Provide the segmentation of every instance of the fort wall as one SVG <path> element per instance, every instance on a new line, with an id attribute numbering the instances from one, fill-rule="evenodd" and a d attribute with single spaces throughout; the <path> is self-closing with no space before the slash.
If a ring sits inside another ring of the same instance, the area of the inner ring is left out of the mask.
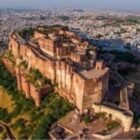
<path id="1" fill-rule="evenodd" d="M 56 53 L 56 50 L 60 47 L 55 47 L 60 44 L 58 43 L 57 45 L 55 41 L 54 41 L 46 39 L 46 38 L 42 40 L 40 39 L 40 35 L 36 35 L 36 38 L 39 38 L 39 46 L 40 48 L 36 48 L 32 46 L 27 43 L 21 43 L 18 38 L 17 36 L 17 39 L 14 35 L 10 37 L 10 40 L 9 45 L 10 43 L 9 49 L 12 50 L 14 56 L 16 61 L 19 59 L 26 60 L 27 64 L 28 62 L 28 67 L 32 67 L 39 70 L 43 75 L 50 79 L 53 83 L 57 83 L 58 85 L 58 89 L 56 89 L 60 92 L 59 94 L 71 102 L 74 103 L 81 112 L 88 107 L 91 107 L 92 103 L 95 102 L 101 102 L 105 93 L 108 89 L 108 76 L 109 78 L 108 72 L 96 81 L 97 80 L 89 79 L 83 78 L 79 73 L 73 70 L 73 66 L 69 63 L 67 61 L 58 59 L 58 57 L 55 57 Z M 26 98 L 32 97 L 35 101 L 37 106 L 40 104 L 41 94 L 38 96 L 37 91 L 32 87 L 34 86 L 29 83 L 21 72 L 20 68 L 16 68 L 17 74 L 17 78 L 18 88 L 22 90 L 26 93 Z M 39 49 L 45 46 L 48 48 L 45 48 L 47 52 L 47 54 L 43 54 L 42 50 L 41 49 Z M 102 64 L 98 63 L 98 68 L 99 68 L 101 72 L 104 67 L 103 68 Z M 60 55 L 63 52 L 63 46 L 61 50 L 62 52 L 58 51 Z M 69 53 L 63 53 L 69 55 L 70 51 L 69 49 Z M 73 36 L 74 35 L 67 33 L 71 36 Z M 50 53 L 48 49 L 52 49 L 50 51 Z"/>

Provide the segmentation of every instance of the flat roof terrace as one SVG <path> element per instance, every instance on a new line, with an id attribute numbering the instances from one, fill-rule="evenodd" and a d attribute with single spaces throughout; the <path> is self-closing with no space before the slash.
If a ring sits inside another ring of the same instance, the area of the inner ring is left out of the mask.
<path id="1" fill-rule="evenodd" d="M 95 68 L 94 69 L 88 70 L 84 70 L 79 72 L 80 76 L 81 76 L 86 79 L 88 80 L 95 79 L 96 80 L 105 75 L 109 70 L 110 69 L 106 68 L 99 70 Z"/>

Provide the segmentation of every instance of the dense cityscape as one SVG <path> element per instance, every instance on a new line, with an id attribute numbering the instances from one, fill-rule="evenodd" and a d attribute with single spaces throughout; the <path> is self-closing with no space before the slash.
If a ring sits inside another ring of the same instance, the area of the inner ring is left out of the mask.
<path id="1" fill-rule="evenodd" d="M 79 9 L 69 10 L 24 10 L 6 9 L 0 11 L 0 140 L 8 139 L 12 140 L 27 139 L 51 139 L 55 140 L 62 139 L 89 139 L 98 140 L 102 139 L 106 140 L 111 139 L 140 139 L 140 49 L 140 16 L 139 12 L 126 12 L 122 11 L 118 12 L 113 11 L 83 10 Z"/>
<path id="2" fill-rule="evenodd" d="M 0 33 L 0 37 L 2 42 L 7 42 L 9 33 L 10 32 L 16 29 L 20 30 L 21 29 L 29 27 L 35 27 L 39 25 L 48 25 L 59 24 L 68 26 L 73 30 L 78 33 L 82 36 L 87 38 L 94 39 L 93 42 L 96 46 L 98 44 L 99 46 L 106 47 L 110 49 L 128 49 L 130 46 L 130 49 L 139 51 L 140 47 L 140 17 L 138 13 L 131 13 L 127 12 L 123 13 L 113 12 L 104 12 L 106 13 L 95 11 L 74 10 L 64 11 L 59 11 L 27 10 L 1 10 L 0 13 L 0 26 L 1 24 Z M 98 39 L 103 40 L 99 42 Z"/>

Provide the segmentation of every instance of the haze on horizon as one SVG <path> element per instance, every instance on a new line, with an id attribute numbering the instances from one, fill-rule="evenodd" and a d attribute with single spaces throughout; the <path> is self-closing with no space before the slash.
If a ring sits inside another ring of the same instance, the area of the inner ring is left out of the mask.
<path id="1" fill-rule="evenodd" d="M 72 9 L 76 8 L 87 9 L 97 9 L 118 10 L 116 9 L 123 10 L 127 10 L 140 11 L 140 0 L 4 0 L 0 0 L 0 8 L 19 8 L 38 9 L 51 9 L 55 8 L 56 9 Z"/>

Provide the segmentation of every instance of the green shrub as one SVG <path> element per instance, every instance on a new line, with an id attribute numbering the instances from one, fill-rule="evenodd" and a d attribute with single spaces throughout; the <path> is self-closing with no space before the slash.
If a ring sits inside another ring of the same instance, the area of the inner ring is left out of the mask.
<path id="1" fill-rule="evenodd" d="M 0 120 L 2 120 L 6 122 L 10 122 L 11 118 L 17 117 L 17 116 L 25 113 L 25 112 L 29 115 L 29 119 L 30 119 L 28 123 L 25 123 L 24 120 L 20 119 L 15 122 L 15 124 L 12 124 L 12 128 L 19 127 L 19 138 L 23 139 L 32 135 L 33 140 L 34 139 L 44 139 L 48 137 L 48 132 L 50 129 L 51 125 L 67 113 L 73 109 L 72 105 L 70 104 L 62 98 L 56 93 L 50 92 L 47 97 L 43 100 L 41 106 L 37 108 L 31 100 L 25 98 L 25 95 L 22 94 L 22 92 L 18 91 L 16 82 L 16 78 L 11 75 L 6 68 L 1 62 L 0 65 L 0 85 L 4 87 L 4 88 L 10 96 L 11 96 L 15 103 L 13 107 L 14 107 L 14 111 L 12 113 L 8 114 L 7 110 L 0 109 Z M 33 70 L 34 78 L 37 79 L 43 78 L 39 71 L 35 70 Z M 45 78 L 46 80 L 45 82 L 51 84 L 49 83 L 49 79 Z"/>
<path id="2" fill-rule="evenodd" d="M 96 113 L 95 116 L 98 118 L 105 118 L 106 114 L 105 112 L 98 112 L 100 113 Z"/>
<path id="3" fill-rule="evenodd" d="M 85 123 L 86 124 L 90 123 L 91 122 L 90 117 L 91 116 L 85 115 L 83 118 L 83 120 Z"/>
<path id="4" fill-rule="evenodd" d="M 35 69 L 31 68 L 29 73 L 26 73 L 26 79 L 32 83 L 36 88 L 41 88 L 47 85 L 51 85 L 52 87 L 51 80 L 46 77 L 43 75 L 42 74 L 38 69 Z"/>
<path id="5" fill-rule="evenodd" d="M 110 121 L 107 125 L 107 129 L 110 130 L 117 128 L 120 124 L 118 123 L 120 122 L 114 121 Z"/>
<path id="6" fill-rule="evenodd" d="M 7 109 L 0 108 L 0 120 L 5 121 L 3 122 L 9 123 L 11 119 L 11 115 L 8 113 Z"/>
<path id="7" fill-rule="evenodd" d="M 73 108 L 72 105 L 65 101 L 60 97 L 59 96 L 59 95 L 55 93 L 51 93 L 47 98 L 47 99 L 45 100 L 49 102 L 46 102 L 46 107 L 49 111 L 50 112 L 46 114 L 40 119 L 40 123 L 39 124 L 33 133 L 32 139 L 44 139 L 48 138 L 48 133 L 50 129 L 51 125 L 63 116 Z"/>

